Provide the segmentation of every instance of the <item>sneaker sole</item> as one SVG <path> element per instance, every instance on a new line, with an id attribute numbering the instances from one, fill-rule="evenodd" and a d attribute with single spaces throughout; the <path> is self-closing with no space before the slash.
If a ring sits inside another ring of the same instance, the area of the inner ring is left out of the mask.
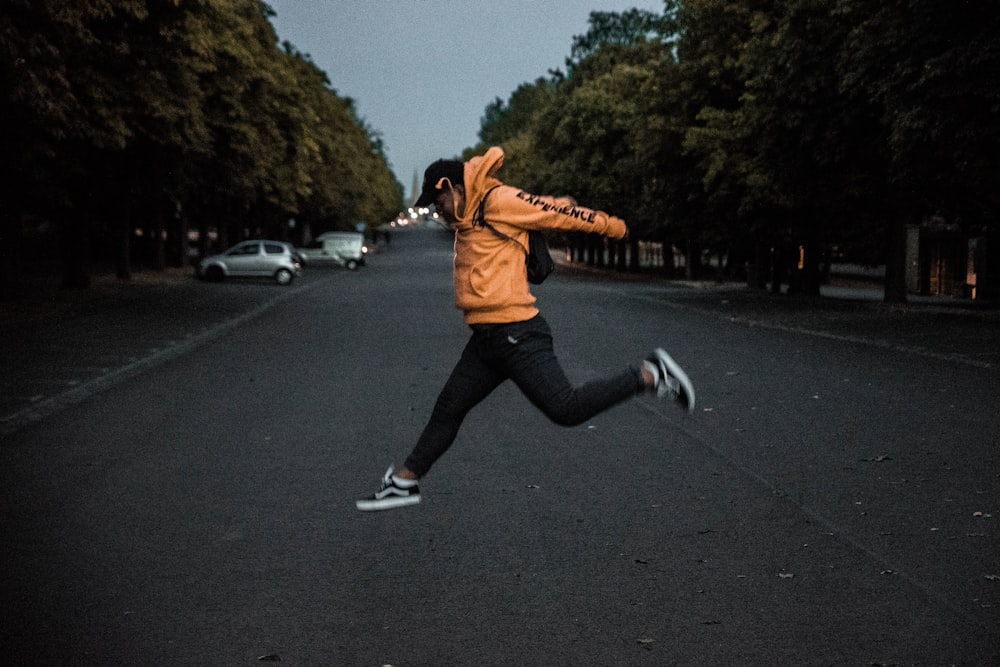
<path id="1" fill-rule="evenodd" d="M 392 509 L 417 504 L 421 501 L 420 496 L 412 496 L 408 497 L 394 497 L 377 500 L 360 500 L 356 501 L 356 508 L 361 511 L 376 511 Z"/>
<path id="2" fill-rule="evenodd" d="M 693 386 L 687 375 L 683 370 L 669 355 L 664 349 L 657 349 L 655 353 L 659 361 L 667 368 L 668 372 L 680 382 L 681 386 L 682 392 L 687 398 L 687 412 L 692 413 L 695 407 L 695 394 Z"/>

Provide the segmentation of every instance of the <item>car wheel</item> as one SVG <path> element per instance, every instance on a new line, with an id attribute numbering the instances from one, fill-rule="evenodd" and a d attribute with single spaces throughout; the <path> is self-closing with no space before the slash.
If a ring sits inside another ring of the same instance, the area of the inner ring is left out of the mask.
<path id="1" fill-rule="evenodd" d="M 291 271 L 287 269 L 282 268 L 277 271 L 274 275 L 275 280 L 278 285 L 286 286 L 292 283 L 294 277 Z"/>
<path id="2" fill-rule="evenodd" d="M 358 261 L 352 259 L 347 261 L 346 267 L 350 270 L 354 271 L 353 270 L 357 269 L 358 265 Z"/>
<path id="3" fill-rule="evenodd" d="M 205 272 L 205 279 L 210 282 L 222 282 L 224 278 L 224 273 L 220 266 L 209 266 Z"/>

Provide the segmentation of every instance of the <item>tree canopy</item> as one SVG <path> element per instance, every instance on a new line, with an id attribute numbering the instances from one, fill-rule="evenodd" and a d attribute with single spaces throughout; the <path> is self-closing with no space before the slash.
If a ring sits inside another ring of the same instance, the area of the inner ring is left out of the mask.
<path id="1" fill-rule="evenodd" d="M 69 4 L 58 0 L 8 0 L 0 17 L 0 85 L 4 86 L 2 139 L 8 154 L 3 163 L 3 287 L 16 278 L 19 256 L 48 229 L 54 227 L 64 262 L 64 284 L 86 286 L 92 261 L 113 261 L 122 277 L 128 277 L 133 259 L 154 266 L 185 261 L 188 228 L 203 230 L 203 245 L 211 237 L 222 245 L 254 234 L 286 239 L 305 230 L 352 228 L 360 221 L 374 226 L 395 216 L 402 203 L 402 189 L 390 172 L 380 138 L 358 118 L 351 100 L 339 97 L 323 71 L 290 44 L 279 45 L 269 18 L 274 14 L 262 0 L 235 2 L 228 0 L 103 0 Z M 287 222 L 293 218 L 303 223 L 292 229 Z M 140 249 L 133 242 L 140 237 L 147 240 Z"/>
<path id="2" fill-rule="evenodd" d="M 587 32 L 572 39 L 565 68 L 524 84 L 486 106 L 475 151 L 501 144 L 508 153 L 504 178 L 536 192 L 567 194 L 628 219 L 632 237 L 681 248 L 693 276 L 706 256 L 725 257 L 730 275 L 766 265 L 787 267 L 793 255 L 797 289 L 817 292 L 821 267 L 834 251 L 858 263 L 887 265 L 886 299 L 903 301 L 906 228 L 933 217 L 971 237 L 987 238 L 999 266 L 1000 148 L 1000 16 L 989 3 L 925 0 L 664 0 L 663 11 L 593 12 Z M 189 228 L 199 230 L 203 250 L 256 234 L 300 240 L 304 234 L 391 219 L 402 204 L 402 188 L 389 169 L 380 136 L 358 117 L 352 100 L 339 97 L 325 73 L 289 43 L 279 45 L 263 0 L 95 0 L 84 4 L 49 0 L 8 0 L 0 17 L 0 69 L 4 194 L 0 212 L 2 288 L 16 280 L 20 258 L 43 241 L 58 240 L 66 285 L 86 285 L 92 262 L 110 263 L 126 278 L 133 260 L 155 267 L 184 261 Z"/>
<path id="3" fill-rule="evenodd" d="M 799 290 L 817 293 L 821 265 L 835 249 L 859 264 L 888 264 L 886 300 L 906 299 L 901 281 L 905 227 L 935 215 L 945 215 L 970 233 L 999 238 L 997 184 L 1000 122 L 1000 16 L 984 2 L 941 3 L 934 0 L 756 0 L 734 4 L 709 0 L 666 0 L 663 13 L 592 13 L 589 32 L 574 39 L 566 70 L 517 89 L 506 102 L 496 99 L 482 120 L 481 147 L 499 142 L 509 149 L 508 178 L 528 188 L 568 194 L 626 217 L 633 235 L 669 242 L 688 251 L 696 266 L 700 253 L 725 253 L 731 273 L 764 262 L 766 253 L 795 254 Z"/>

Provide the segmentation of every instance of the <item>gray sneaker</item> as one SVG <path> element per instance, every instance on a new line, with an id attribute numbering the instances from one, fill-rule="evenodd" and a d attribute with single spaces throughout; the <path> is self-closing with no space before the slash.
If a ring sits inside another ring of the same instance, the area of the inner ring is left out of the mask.
<path id="1" fill-rule="evenodd" d="M 674 361 L 666 351 L 658 347 L 646 360 L 657 366 L 659 374 L 655 388 L 658 398 L 670 398 L 676 401 L 690 413 L 694 411 L 695 403 L 695 392 L 692 384 L 684 370 Z"/>
<path id="2" fill-rule="evenodd" d="M 400 486 L 393 480 L 393 468 L 390 466 L 384 475 L 380 489 L 372 495 L 366 498 L 357 500 L 356 505 L 357 509 L 363 511 L 374 511 L 391 509 L 420 503 L 420 494 L 418 485 L 407 487 Z"/>

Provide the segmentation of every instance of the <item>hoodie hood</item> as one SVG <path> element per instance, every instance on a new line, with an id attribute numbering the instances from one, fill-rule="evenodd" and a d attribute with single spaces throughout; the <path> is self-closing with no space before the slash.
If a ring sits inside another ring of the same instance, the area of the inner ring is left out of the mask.
<path id="1" fill-rule="evenodd" d="M 471 225 L 473 216 L 486 193 L 492 188 L 502 184 L 496 176 L 504 161 L 504 150 L 499 147 L 491 147 L 484 155 L 470 158 L 464 166 L 465 206 L 459 223 Z"/>

